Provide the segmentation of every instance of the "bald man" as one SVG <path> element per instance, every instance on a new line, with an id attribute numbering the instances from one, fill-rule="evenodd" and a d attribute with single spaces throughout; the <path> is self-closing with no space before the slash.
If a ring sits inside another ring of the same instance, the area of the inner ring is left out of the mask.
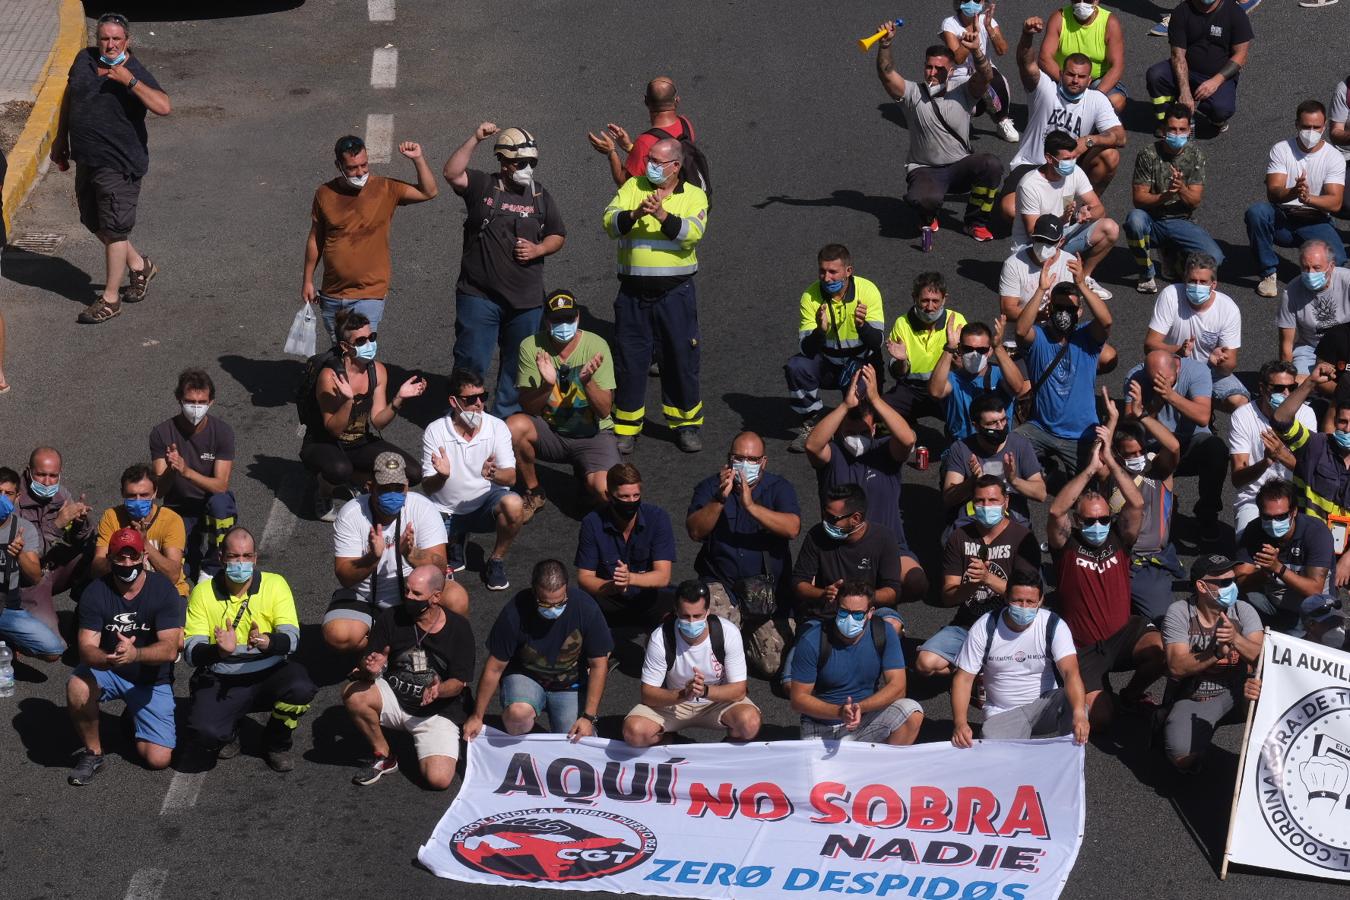
<path id="1" fill-rule="evenodd" d="M 1180 462 L 1175 472 L 1176 476 L 1199 476 L 1198 497 L 1193 512 L 1204 530 L 1213 531 L 1222 505 L 1223 482 L 1227 472 L 1227 446 L 1210 429 L 1213 387 L 1210 367 L 1191 356 L 1179 357 L 1167 350 L 1153 350 L 1146 354 L 1144 363 L 1127 373 L 1124 388 L 1127 400 L 1134 397 L 1141 401 L 1146 416 L 1152 416 L 1175 436 L 1180 446 Z"/>
<path id="2" fill-rule="evenodd" d="M 83 493 L 77 498 L 62 484 L 63 460 L 59 451 L 50 447 L 38 447 L 30 455 L 15 504 L 20 516 L 34 526 L 40 537 L 40 546 L 27 548 L 39 554 L 42 576 L 40 582 L 21 589 L 21 606 L 53 631 L 58 629 L 53 597 L 85 583 L 89 578 L 88 568 L 94 552 L 96 526 Z"/>
<path id="3" fill-rule="evenodd" d="M 357 728 L 371 744 L 372 755 L 353 778 L 353 784 L 370 785 L 399 766 L 384 734 L 384 727 L 412 734 L 422 780 L 432 790 L 446 790 L 453 780 L 459 753 L 459 726 L 464 717 L 463 692 L 475 668 L 475 643 L 468 620 L 437 603 L 447 582 L 442 568 L 421 564 L 406 577 L 403 603 L 383 611 L 372 624 L 369 645 L 353 678 L 343 689 L 344 704 Z"/>
<path id="4" fill-rule="evenodd" d="M 651 80 L 647 85 L 642 101 L 649 114 L 650 127 L 633 140 L 622 126 L 609 122 L 604 132 L 586 134 L 594 150 L 605 155 L 616 185 L 621 185 L 629 178 L 635 178 L 644 174 L 649 153 L 653 145 L 660 139 L 685 137 L 692 142 L 695 138 L 693 126 L 678 110 L 680 99 L 675 83 L 669 76 L 661 75 Z M 620 157 L 620 149 L 626 155 L 625 159 Z"/>
<path id="5" fill-rule="evenodd" d="M 724 466 L 695 487 L 685 523 L 690 538 L 702 545 L 694 564 L 696 573 L 710 588 L 710 613 L 722 616 L 743 629 L 746 660 L 761 676 L 774 677 L 781 666 L 783 650 L 790 635 L 784 619 L 742 612 L 742 605 L 755 605 L 755 595 L 784 598 L 783 613 L 787 613 L 791 564 L 790 545 L 800 532 L 800 507 L 795 490 L 788 480 L 767 469 L 768 459 L 762 438 L 748 430 L 734 437 Z"/>

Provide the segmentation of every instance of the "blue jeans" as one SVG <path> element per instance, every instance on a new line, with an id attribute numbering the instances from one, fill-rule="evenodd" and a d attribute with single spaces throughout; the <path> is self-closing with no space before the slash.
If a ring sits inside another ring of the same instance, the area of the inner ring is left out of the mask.
<path id="1" fill-rule="evenodd" d="M 1335 258 L 1335 266 L 1345 265 L 1347 256 L 1345 247 L 1328 216 L 1292 218 L 1282 208 L 1278 208 L 1268 202 L 1259 202 L 1248 207 L 1245 214 L 1246 228 L 1252 252 L 1257 258 L 1259 274 L 1263 277 L 1276 273 L 1280 259 L 1274 248 L 1278 246 L 1290 248 L 1298 247 L 1308 240 L 1320 240 L 1327 243 Z"/>
<path id="2" fill-rule="evenodd" d="M 374 298 L 347 300 L 329 297 L 320 293 L 319 305 L 321 317 L 331 342 L 336 344 L 336 314 L 344 309 L 353 310 L 366 316 L 370 323 L 371 330 L 376 333 L 385 308 L 385 301 L 381 298 Z"/>
<path id="3" fill-rule="evenodd" d="M 1223 263 L 1224 255 L 1216 242 L 1204 229 L 1190 220 L 1181 218 L 1155 219 L 1143 210 L 1133 209 L 1127 217 L 1124 226 L 1128 245 L 1146 280 L 1155 277 L 1155 268 L 1149 252 L 1152 241 L 1164 255 L 1173 248 L 1185 253 L 1199 252 L 1212 255 L 1218 265 Z"/>
<path id="4" fill-rule="evenodd" d="M 527 675 L 517 673 L 505 676 L 501 683 L 501 702 L 503 710 L 515 703 L 527 703 L 534 709 L 537 716 L 547 711 L 551 733 L 567 733 L 578 718 L 580 707 L 580 691 L 585 689 L 584 683 L 576 688 L 557 691 L 547 691 L 536 681 Z"/>
<path id="5" fill-rule="evenodd" d="M 495 533 L 497 526 L 496 517 L 503 499 L 511 490 L 503 485 L 494 485 L 483 497 L 479 506 L 467 512 L 452 514 L 441 513 L 441 517 L 446 527 L 448 536 L 452 538 L 458 538 L 473 534 Z"/>
<path id="6" fill-rule="evenodd" d="M 0 608 L 0 636 L 10 645 L 29 655 L 39 656 L 60 655 L 66 650 L 66 644 L 57 633 L 25 609 L 16 609 Z"/>
<path id="7" fill-rule="evenodd" d="M 507 307 L 487 298 L 457 291 L 456 301 L 455 342 L 453 352 L 455 367 L 469 369 L 485 377 L 490 368 L 494 349 L 501 353 L 497 386 L 488 412 L 502 418 L 521 411 L 516 383 L 518 372 L 518 353 L 521 343 L 538 330 L 542 317 L 542 307 L 521 310 Z"/>

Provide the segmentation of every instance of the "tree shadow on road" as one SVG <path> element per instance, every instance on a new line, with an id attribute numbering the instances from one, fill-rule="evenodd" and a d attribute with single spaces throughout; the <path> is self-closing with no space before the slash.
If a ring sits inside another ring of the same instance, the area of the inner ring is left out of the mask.
<path id="1" fill-rule="evenodd" d="M 34 253 L 10 246 L 3 249 L 3 265 L 5 278 L 18 284 L 34 287 L 56 294 L 85 306 L 94 301 L 96 288 L 89 274 L 61 257 Z"/>

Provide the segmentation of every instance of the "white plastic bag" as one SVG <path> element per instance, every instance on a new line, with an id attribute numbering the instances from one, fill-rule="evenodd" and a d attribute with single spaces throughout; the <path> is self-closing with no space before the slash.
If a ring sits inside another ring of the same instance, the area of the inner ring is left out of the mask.
<path id="1" fill-rule="evenodd" d="M 314 303 L 305 303 L 295 316 L 287 337 L 284 349 L 286 353 L 308 358 L 316 353 L 316 317 Z"/>

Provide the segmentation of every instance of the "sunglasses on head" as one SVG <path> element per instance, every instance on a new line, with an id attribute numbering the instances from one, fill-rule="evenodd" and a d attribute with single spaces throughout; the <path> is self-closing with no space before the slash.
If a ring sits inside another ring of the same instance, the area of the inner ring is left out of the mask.
<path id="1" fill-rule="evenodd" d="M 340 155 L 349 156 L 358 154 L 365 149 L 365 144 L 361 139 L 354 137 L 349 137 L 340 141 L 337 145 L 337 150 Z"/>
<path id="2" fill-rule="evenodd" d="M 500 164 L 505 167 L 516 170 L 520 170 L 535 164 L 536 160 L 532 158 L 522 158 L 508 159 L 499 157 Z"/>
<path id="3" fill-rule="evenodd" d="M 96 26 L 100 26 L 103 24 L 115 24 L 127 31 L 129 27 L 129 23 L 126 17 L 117 13 L 104 13 L 97 21 Z"/>
<path id="4" fill-rule="evenodd" d="M 1084 526 L 1095 524 L 1104 525 L 1110 525 L 1113 517 L 1109 514 L 1104 516 L 1090 517 L 1082 517 L 1081 520 Z"/>
<path id="5" fill-rule="evenodd" d="M 984 356 L 991 352 L 991 348 L 987 346 L 983 347 L 973 347 L 964 345 L 960 345 L 959 350 L 962 354 L 974 352 Z"/>
<path id="6" fill-rule="evenodd" d="M 349 339 L 348 343 L 355 347 L 361 347 L 368 343 L 373 343 L 377 341 L 377 332 L 372 332 L 367 336 L 360 336 Z"/>

